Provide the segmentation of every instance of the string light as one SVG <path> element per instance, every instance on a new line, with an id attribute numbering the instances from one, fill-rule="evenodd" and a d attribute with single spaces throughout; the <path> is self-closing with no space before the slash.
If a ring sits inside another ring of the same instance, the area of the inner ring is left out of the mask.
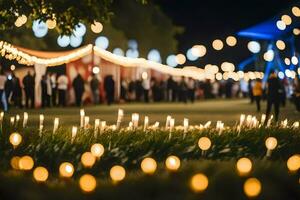
<path id="1" fill-rule="evenodd" d="M 268 137 L 265 142 L 265 146 L 268 148 L 266 149 L 273 150 L 276 148 L 277 144 L 277 139 L 273 137 Z"/>
<path id="2" fill-rule="evenodd" d="M 286 25 L 282 20 L 278 20 L 276 23 L 277 28 L 280 30 L 285 30 L 286 29 Z"/>
<path id="3" fill-rule="evenodd" d="M 33 161 L 32 157 L 31 157 L 27 155 L 22 157 L 21 157 L 19 161 L 19 169 L 27 171 L 32 169 L 34 165 L 34 161 Z"/>
<path id="4" fill-rule="evenodd" d="M 54 29 L 56 26 L 57 25 L 56 20 L 48 19 L 46 22 L 47 27 L 50 29 Z"/>
<path id="5" fill-rule="evenodd" d="M 94 191 L 97 185 L 97 183 L 95 177 L 89 174 L 84 174 L 84 175 L 80 177 L 79 181 L 79 185 L 81 189 L 84 192 L 88 192 L 86 193 Z"/>
<path id="6" fill-rule="evenodd" d="M 103 28 L 103 26 L 100 22 L 94 21 L 93 25 L 92 23 L 91 25 L 91 29 L 94 33 L 98 33 L 102 32 Z"/>
<path id="7" fill-rule="evenodd" d="M 258 196 L 260 194 L 261 190 L 261 184 L 259 180 L 255 178 L 249 178 L 249 180 L 248 178 L 244 184 L 244 191 L 247 196 L 252 198 Z"/>
<path id="8" fill-rule="evenodd" d="M 180 65 L 184 64 L 186 62 L 186 58 L 183 54 L 180 54 L 176 55 L 176 62 Z"/>
<path id="9" fill-rule="evenodd" d="M 293 34 L 295 35 L 299 35 L 300 33 L 300 29 L 296 28 L 293 29 Z"/>
<path id="10" fill-rule="evenodd" d="M 248 158 L 241 158 L 237 161 L 236 166 L 236 168 L 239 174 L 242 175 L 246 175 L 251 171 L 252 167 L 252 163 L 250 159 Z"/>
<path id="11" fill-rule="evenodd" d="M 149 158 L 144 158 L 142 162 L 141 163 L 141 168 L 144 173 L 148 174 L 152 174 L 156 171 L 157 165 L 156 161 L 152 158 L 148 157 Z"/>
<path id="12" fill-rule="evenodd" d="M 297 172 L 300 168 L 300 155 L 298 154 L 292 156 L 288 159 L 287 163 L 287 167 L 289 170 L 289 171 L 293 172 Z"/>
<path id="13" fill-rule="evenodd" d="M 232 47 L 236 45 L 237 43 L 237 39 L 233 36 L 228 36 L 226 39 L 226 41 L 227 45 Z"/>
<path id="14" fill-rule="evenodd" d="M 119 182 L 123 180 L 124 179 L 126 175 L 126 171 L 125 170 L 122 166 L 117 165 L 113 166 L 110 170 L 110 175 L 111 179 L 115 182 Z"/>
<path id="15" fill-rule="evenodd" d="M 180 159 L 176 156 L 172 156 L 174 155 L 170 156 L 166 159 L 165 164 L 167 169 L 171 171 L 177 171 L 179 169 L 180 165 Z"/>
<path id="16" fill-rule="evenodd" d="M 95 163 L 96 159 L 91 152 L 86 152 L 82 154 L 81 159 L 81 163 L 86 167 L 87 167 L 91 168 Z"/>
<path id="17" fill-rule="evenodd" d="M 208 179 L 204 174 L 198 173 L 199 174 L 195 174 L 191 179 L 190 182 L 190 186 L 193 191 L 198 192 L 202 192 L 207 189 L 209 183 Z"/>
<path id="18" fill-rule="evenodd" d="M 43 167 L 39 166 L 40 167 L 36 167 L 33 172 L 33 176 L 36 181 L 39 182 L 45 182 L 48 178 L 49 174 L 47 169 Z"/>
<path id="19" fill-rule="evenodd" d="M 300 17 L 300 8 L 296 6 L 292 7 L 292 12 L 294 16 L 299 17 Z"/>
<path id="20" fill-rule="evenodd" d="M 9 138 L 10 143 L 15 147 L 17 147 L 22 141 L 22 136 L 18 133 L 12 133 Z"/>
<path id="21" fill-rule="evenodd" d="M 73 177 L 72 176 L 74 172 L 74 168 L 72 164 L 68 162 L 65 162 L 61 164 L 59 168 L 60 177 L 61 176 L 67 178 Z"/>
<path id="22" fill-rule="evenodd" d="M 206 151 L 211 147 L 211 140 L 207 137 L 201 137 L 198 141 L 198 145 L 201 150 Z"/>
<path id="23" fill-rule="evenodd" d="M 13 159 L 10 160 L 10 164 L 13 169 L 18 170 L 20 169 L 19 166 L 20 157 L 19 156 L 15 156 L 11 158 Z"/>
<path id="24" fill-rule="evenodd" d="M 97 144 L 93 144 L 91 147 L 91 153 L 94 157 L 99 158 L 104 154 L 104 148 L 102 144 L 96 143 Z"/>
<path id="25" fill-rule="evenodd" d="M 286 47 L 285 43 L 281 40 L 277 40 L 276 43 L 277 48 L 280 50 L 284 50 Z"/>
<path id="26" fill-rule="evenodd" d="M 212 42 L 212 47 L 216 50 L 218 51 L 223 49 L 224 44 L 223 43 L 220 39 L 217 39 Z"/>

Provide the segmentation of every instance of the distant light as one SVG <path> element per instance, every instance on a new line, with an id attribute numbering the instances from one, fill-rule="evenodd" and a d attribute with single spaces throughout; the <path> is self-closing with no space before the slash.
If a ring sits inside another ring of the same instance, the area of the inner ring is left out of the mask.
<path id="1" fill-rule="evenodd" d="M 176 56 L 172 54 L 173 55 L 169 55 L 166 60 L 167 65 L 171 66 L 172 67 L 176 67 L 178 63 L 177 64 L 176 57 Z"/>
<path id="2" fill-rule="evenodd" d="M 285 43 L 283 43 L 285 42 L 281 40 L 277 40 L 276 43 L 277 48 L 280 50 L 284 50 L 286 47 Z"/>
<path id="3" fill-rule="evenodd" d="M 179 169 L 180 165 L 180 159 L 176 156 L 170 156 L 166 159 L 165 164 L 167 169 L 171 171 L 177 171 Z"/>
<path id="4" fill-rule="evenodd" d="M 213 41 L 212 46 L 214 49 L 218 51 L 223 49 L 224 44 L 223 43 L 220 39 L 217 39 Z"/>
<path id="5" fill-rule="evenodd" d="M 268 150 L 274 150 L 276 148 L 277 144 L 278 143 L 276 138 L 272 137 L 268 137 L 265 142 L 265 146 L 266 146 Z"/>
<path id="6" fill-rule="evenodd" d="M 186 61 L 186 56 L 185 58 L 184 54 L 177 54 L 176 57 L 176 61 L 179 65 L 183 65 Z"/>
<path id="7" fill-rule="evenodd" d="M 63 35 L 65 36 L 59 36 L 57 40 L 58 45 L 61 47 L 67 47 L 70 43 L 70 38 L 71 37 L 67 36 Z"/>
<path id="8" fill-rule="evenodd" d="M 49 176 L 48 170 L 46 168 L 39 166 L 41 167 L 36 167 L 33 172 L 33 176 L 36 181 L 39 182 L 45 182 L 48 178 L 48 174 Z"/>
<path id="9" fill-rule="evenodd" d="M 199 173 L 197 174 L 196 174 L 191 178 L 190 182 L 190 186 L 193 191 L 197 192 L 201 192 L 207 189 L 209 182 L 207 176 L 203 174 Z"/>
<path id="10" fill-rule="evenodd" d="M 10 73 L 8 76 L 8 80 L 12 80 L 12 75 Z"/>
<path id="11" fill-rule="evenodd" d="M 16 67 L 14 66 L 16 65 L 11 65 L 10 67 L 11 71 L 14 71 Z"/>
<path id="12" fill-rule="evenodd" d="M 285 75 L 290 78 L 292 75 L 292 74 L 291 70 L 287 69 L 285 71 Z"/>
<path id="13" fill-rule="evenodd" d="M 26 15 L 22 15 L 20 16 L 19 16 L 15 22 L 15 26 L 20 27 L 26 23 L 27 22 L 27 18 Z"/>
<path id="14" fill-rule="evenodd" d="M 9 138 L 10 143 L 15 147 L 17 147 L 22 141 L 22 136 L 18 133 L 14 132 L 16 133 L 12 133 Z"/>
<path id="15" fill-rule="evenodd" d="M 97 183 L 95 177 L 89 174 L 84 174 L 84 175 L 80 177 L 79 181 L 79 185 L 82 191 L 87 192 L 91 192 L 95 190 Z"/>
<path id="16" fill-rule="evenodd" d="M 126 176 L 126 172 L 124 168 L 122 166 L 116 165 L 114 166 L 110 169 L 110 176 L 113 181 L 116 182 L 122 181 L 125 177 Z"/>
<path id="17" fill-rule="evenodd" d="M 148 157 L 146 159 L 145 157 L 141 163 L 141 168 L 144 173 L 148 174 L 152 174 L 156 171 L 157 165 L 156 161 L 152 158 Z"/>
<path id="18" fill-rule="evenodd" d="M 289 171 L 293 172 L 297 172 L 300 168 L 300 155 L 298 154 L 296 154 L 292 156 L 288 159 L 287 164 L 287 166 L 289 170 Z"/>
<path id="19" fill-rule="evenodd" d="M 227 45 L 232 47 L 236 45 L 237 43 L 237 39 L 233 36 L 228 36 L 226 39 L 226 41 Z"/>
<path id="20" fill-rule="evenodd" d="M 56 26 L 57 25 L 56 20 L 48 19 L 46 22 L 48 28 L 50 29 L 54 29 Z"/>
<path id="21" fill-rule="evenodd" d="M 290 16 L 288 15 L 283 15 L 281 18 L 281 22 L 282 20 L 285 24 L 286 25 L 290 25 L 292 22 L 292 20 Z"/>
<path id="22" fill-rule="evenodd" d="M 295 56 L 294 55 L 291 59 L 291 61 L 293 65 L 297 65 L 298 63 L 298 58 Z"/>
<path id="23" fill-rule="evenodd" d="M 265 55 L 263 56 L 265 61 L 269 62 L 273 61 L 274 57 L 274 51 L 270 49 L 271 50 L 269 50 L 263 54 Z"/>
<path id="24" fill-rule="evenodd" d="M 189 48 L 186 54 L 188 60 L 193 61 L 197 60 L 199 57 L 194 55 L 192 52 L 192 47 L 190 50 Z"/>
<path id="25" fill-rule="evenodd" d="M 160 52 L 156 49 L 151 49 L 149 52 L 147 57 L 148 59 L 149 60 L 154 62 L 161 63 L 161 59 Z"/>
<path id="26" fill-rule="evenodd" d="M 283 72 L 281 70 L 279 73 L 278 71 L 278 76 L 280 79 L 284 79 L 285 76 Z"/>
<path id="27" fill-rule="evenodd" d="M 44 22 L 40 20 L 36 20 L 33 22 L 32 29 L 33 31 L 35 36 L 39 38 L 41 38 L 45 36 L 48 32 L 48 28 L 45 22 Z"/>
<path id="28" fill-rule="evenodd" d="M 148 79 L 148 73 L 147 72 L 143 72 L 142 75 L 142 79 L 144 80 Z"/>
<path id="29" fill-rule="evenodd" d="M 77 37 L 83 37 L 85 35 L 86 31 L 86 26 L 84 24 L 80 23 L 79 24 L 75 26 L 75 30 L 73 30 L 73 34 Z"/>
<path id="30" fill-rule="evenodd" d="M 237 161 L 236 166 L 236 168 L 239 174 L 242 175 L 246 175 L 251 171 L 252 167 L 252 163 L 250 159 L 248 158 L 247 158 L 243 157 L 245 158 L 241 158 Z"/>
<path id="31" fill-rule="evenodd" d="M 130 48 L 134 50 L 138 48 L 138 44 L 136 40 L 132 39 L 128 41 L 128 48 Z"/>
<path id="32" fill-rule="evenodd" d="M 211 146 L 211 140 L 207 137 L 201 137 L 198 141 L 198 145 L 200 149 L 204 151 L 208 150 Z"/>
<path id="33" fill-rule="evenodd" d="M 59 170 L 60 176 L 68 178 L 72 177 L 72 176 L 74 172 L 74 168 L 72 164 L 67 162 L 62 163 L 59 167 Z"/>
<path id="34" fill-rule="evenodd" d="M 124 51 L 120 48 L 116 48 L 113 50 L 113 54 L 120 56 L 124 56 Z"/>
<path id="35" fill-rule="evenodd" d="M 81 37 L 77 37 L 74 35 L 73 34 L 70 38 L 70 44 L 72 47 L 76 47 L 80 46 L 83 40 L 83 38 Z"/>
<path id="36" fill-rule="evenodd" d="M 250 41 L 247 46 L 250 52 L 255 53 L 259 53 L 261 49 L 260 43 L 256 41 Z"/>
<path id="37" fill-rule="evenodd" d="M 96 143 L 97 144 L 93 144 L 91 147 L 91 151 L 92 155 L 96 157 L 96 158 L 100 158 L 104 153 L 104 148 L 102 144 Z M 99 67 L 97 67 L 99 71 L 98 72 L 98 74 L 100 70 L 99 69 Z M 94 68 L 96 68 L 95 66 Z M 95 74 L 97 74 L 96 72 Z M 94 70 L 93 71 L 94 73 Z"/>
<path id="38" fill-rule="evenodd" d="M 206 54 L 206 50 L 207 51 L 205 46 L 203 45 L 194 45 L 192 48 L 192 54 L 197 57 L 202 57 Z"/>
<path id="39" fill-rule="evenodd" d="M 126 52 L 126 57 L 133 58 L 138 58 L 139 57 L 139 53 L 137 49 L 128 49 Z"/>
<path id="40" fill-rule="evenodd" d="M 284 61 L 286 65 L 290 65 L 291 63 L 290 59 L 289 58 L 285 58 Z"/>
<path id="41" fill-rule="evenodd" d="M 296 6 L 295 5 L 292 9 L 292 12 L 294 16 L 299 17 L 300 17 L 300 8 Z"/>
<path id="42" fill-rule="evenodd" d="M 220 81 L 221 79 L 222 81 L 222 76 L 223 78 L 222 73 L 218 72 L 216 75 L 216 80 Z"/>
<path id="43" fill-rule="evenodd" d="M 249 178 L 249 180 L 248 178 L 244 184 L 244 191 L 247 196 L 253 198 L 251 197 L 255 197 L 259 195 L 261 191 L 261 184 L 259 180 L 255 178 Z"/>
<path id="44" fill-rule="evenodd" d="M 286 29 L 286 25 L 283 21 L 279 20 L 276 22 L 277 29 L 278 28 L 280 30 L 285 30 Z"/>
<path id="45" fill-rule="evenodd" d="M 102 49 L 107 49 L 109 45 L 109 41 L 107 37 L 103 36 L 100 36 L 96 38 L 95 43 L 96 46 Z"/>
<path id="46" fill-rule="evenodd" d="M 97 66 L 94 66 L 92 69 L 93 74 L 99 74 L 100 70 L 101 69 Z"/>
<path id="47" fill-rule="evenodd" d="M 92 32 L 97 33 L 98 33 L 102 32 L 103 28 L 103 27 L 102 23 L 95 21 L 93 22 L 95 23 L 91 24 L 91 28 Z"/>
<path id="48" fill-rule="evenodd" d="M 92 153 L 90 152 L 86 152 L 82 154 L 81 159 L 81 163 L 82 163 L 84 167 L 90 168 L 95 164 L 96 160 Z"/>
<path id="49" fill-rule="evenodd" d="M 34 165 L 34 161 L 33 161 L 32 157 L 31 157 L 27 155 L 22 157 L 21 157 L 19 161 L 19 169 L 27 171 L 32 169 Z"/>
<path id="50" fill-rule="evenodd" d="M 300 29 L 296 28 L 293 29 L 293 34 L 295 35 L 299 35 L 300 33 Z"/>
<path id="51" fill-rule="evenodd" d="M 235 65 L 233 63 L 227 62 L 223 62 L 221 65 L 221 69 L 225 72 L 233 72 L 235 69 Z"/>

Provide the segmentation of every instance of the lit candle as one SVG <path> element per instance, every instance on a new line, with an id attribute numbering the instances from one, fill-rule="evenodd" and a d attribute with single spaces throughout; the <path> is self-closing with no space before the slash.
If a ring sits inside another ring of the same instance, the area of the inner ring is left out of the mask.
<path id="1" fill-rule="evenodd" d="M 273 151 L 276 147 L 278 143 L 276 138 L 274 137 L 268 137 L 265 142 L 265 145 L 267 149 L 266 157 L 270 157 L 272 152 L 272 149 Z"/>
<path id="2" fill-rule="evenodd" d="M 2 112 L 0 113 L 0 117 L 1 123 L 2 123 L 4 115 L 4 112 Z"/>
<path id="3" fill-rule="evenodd" d="M 262 114 L 261 117 L 261 124 L 264 124 L 266 119 L 266 115 L 264 114 Z"/>
<path id="4" fill-rule="evenodd" d="M 133 130 L 133 122 L 131 120 L 128 125 L 128 129 L 131 130 Z"/>
<path id="5" fill-rule="evenodd" d="M 74 126 L 72 128 L 71 143 L 73 143 L 77 134 L 77 128 L 78 127 Z"/>
<path id="6" fill-rule="evenodd" d="M 170 127 L 169 132 L 169 141 L 172 137 L 172 132 L 174 128 L 175 123 L 175 119 L 173 118 L 171 118 L 169 122 Z"/>
<path id="7" fill-rule="evenodd" d="M 183 123 L 184 129 L 184 133 L 187 133 L 189 125 L 189 120 L 186 118 L 185 117 Z"/>
<path id="8" fill-rule="evenodd" d="M 44 119 L 44 115 L 42 114 L 40 114 L 39 117 L 39 127 L 43 126 Z"/>
<path id="9" fill-rule="evenodd" d="M 101 133 L 103 133 L 104 129 L 105 131 L 106 125 L 106 121 L 101 121 L 100 125 L 101 123 L 100 132 Z"/>
<path id="10" fill-rule="evenodd" d="M 287 127 L 288 121 L 286 118 L 285 120 L 281 122 L 282 127 L 285 128 Z"/>
<path id="11" fill-rule="evenodd" d="M 268 118 L 267 127 L 270 127 L 273 119 L 273 115 L 272 114 L 269 120 Z"/>
<path id="12" fill-rule="evenodd" d="M 23 127 L 24 129 L 27 125 L 28 119 L 28 113 L 26 112 L 24 112 L 23 119 Z"/>
<path id="13" fill-rule="evenodd" d="M 16 118 L 16 124 L 18 124 L 20 119 L 20 117 L 17 113 Z"/>
<path id="14" fill-rule="evenodd" d="M 240 126 L 242 126 L 245 120 L 245 114 L 241 114 L 240 117 Z"/>
<path id="15" fill-rule="evenodd" d="M 89 118 L 90 117 L 86 116 L 84 118 L 84 129 L 88 129 L 89 123 Z"/>
<path id="16" fill-rule="evenodd" d="M 57 131 L 59 124 L 59 118 L 55 118 L 54 121 L 53 134 Z"/>
<path id="17" fill-rule="evenodd" d="M 13 126 L 15 121 L 15 117 L 10 117 L 10 121 L 12 126 Z"/>
<path id="18" fill-rule="evenodd" d="M 149 117 L 147 116 L 145 116 L 144 121 L 144 131 L 146 131 L 148 127 L 149 123 Z"/>
<path id="19" fill-rule="evenodd" d="M 99 130 L 100 123 L 100 119 L 95 119 L 94 133 L 94 137 L 97 138 Z"/>
<path id="20" fill-rule="evenodd" d="M 246 122 L 247 127 L 250 127 L 251 123 L 252 117 L 251 115 L 247 115 Z"/>
<path id="21" fill-rule="evenodd" d="M 206 124 L 204 126 L 205 129 L 209 128 L 211 124 L 211 121 L 210 121 L 206 122 Z"/>
<path id="22" fill-rule="evenodd" d="M 133 113 L 132 115 L 132 119 L 133 127 L 136 128 L 138 127 L 139 118 L 139 114 L 137 113 Z"/>
<path id="23" fill-rule="evenodd" d="M 294 122 L 292 126 L 292 127 L 296 129 L 297 128 L 299 128 L 299 122 L 297 121 L 298 122 Z"/>
<path id="24" fill-rule="evenodd" d="M 159 124 L 159 122 L 155 122 L 153 126 L 154 130 L 157 130 L 159 127 L 160 122 Z"/>
<path id="25" fill-rule="evenodd" d="M 122 119 L 123 121 L 124 111 L 121 109 L 119 109 L 118 112 L 117 125 L 117 129 L 119 129 L 121 125 Z"/>
<path id="26" fill-rule="evenodd" d="M 84 126 L 84 121 L 85 113 L 84 109 L 80 109 L 80 127 L 83 128 Z"/>
<path id="27" fill-rule="evenodd" d="M 171 116 L 169 114 L 166 119 L 166 122 L 165 129 L 168 129 L 170 125 Z"/>

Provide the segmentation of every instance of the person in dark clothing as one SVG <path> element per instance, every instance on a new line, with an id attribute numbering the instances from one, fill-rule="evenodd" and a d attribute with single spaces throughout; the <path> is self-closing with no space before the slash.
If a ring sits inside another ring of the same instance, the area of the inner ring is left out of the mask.
<path id="1" fill-rule="evenodd" d="M 84 81 L 81 75 L 78 73 L 76 77 L 74 79 L 72 85 L 74 89 L 76 102 L 76 106 L 80 107 L 82 104 L 82 98 L 84 91 Z"/>
<path id="2" fill-rule="evenodd" d="M 5 83 L 5 92 L 7 105 L 10 106 L 12 98 L 13 90 L 13 77 L 12 75 L 8 75 L 7 80 Z"/>
<path id="3" fill-rule="evenodd" d="M 14 75 L 16 74 L 12 73 L 13 88 L 12 93 L 12 100 L 14 104 L 15 107 L 22 108 L 22 91 L 19 78 Z"/>
<path id="4" fill-rule="evenodd" d="M 100 82 L 95 73 L 94 75 L 93 73 L 92 78 L 90 84 L 91 89 L 93 97 L 93 100 L 95 105 L 98 104 L 99 104 L 99 100 L 100 96 L 99 87 Z"/>
<path id="5" fill-rule="evenodd" d="M 225 94 L 226 98 L 232 98 L 232 89 L 233 83 L 231 79 L 229 79 L 225 84 Z"/>
<path id="6" fill-rule="evenodd" d="M 50 98 L 51 98 L 48 92 L 49 89 L 51 89 L 47 87 L 50 86 L 50 82 L 49 81 L 51 80 L 48 80 L 48 76 L 47 75 L 43 75 L 42 78 L 41 83 L 41 87 L 42 99 L 41 97 L 42 104 L 42 108 L 49 107 L 50 107 Z"/>
<path id="7" fill-rule="evenodd" d="M 137 80 L 135 86 L 136 100 L 136 101 L 140 102 L 142 99 L 143 94 L 144 90 L 142 85 L 142 81 L 141 80 Z"/>
<path id="8" fill-rule="evenodd" d="M 109 105 L 110 105 L 114 102 L 115 86 L 115 81 L 113 79 L 112 75 L 109 75 L 105 77 L 104 82 L 104 87 L 106 95 L 107 103 Z"/>
<path id="9" fill-rule="evenodd" d="M 176 82 L 174 81 L 172 76 L 168 76 L 170 77 L 167 80 L 167 100 L 170 101 L 175 101 L 176 96 L 175 95 L 175 90 L 176 90 L 175 86 Z"/>
<path id="10" fill-rule="evenodd" d="M 52 106 L 56 106 L 57 104 L 57 79 L 56 74 L 51 74 L 50 77 L 50 81 L 52 90 L 51 94 L 52 93 L 51 97 L 52 101 L 51 99 L 52 103 Z"/>
<path id="11" fill-rule="evenodd" d="M 300 82 L 298 76 L 296 76 L 294 84 L 294 88 L 292 96 L 292 100 L 296 107 L 296 109 L 299 113 L 300 111 Z"/>
<path id="12" fill-rule="evenodd" d="M 186 78 L 182 77 L 180 82 L 179 85 L 179 89 L 180 93 L 179 91 L 180 97 L 180 101 L 186 103 L 187 103 L 187 85 L 185 81 L 185 79 Z"/>
<path id="13" fill-rule="evenodd" d="M 35 83 L 34 76 L 32 76 L 29 70 L 27 74 L 23 79 L 23 83 L 25 94 L 25 104 L 26 108 L 29 108 L 29 102 L 31 108 L 34 108 L 34 95 Z"/>
<path id="14" fill-rule="evenodd" d="M 252 84 L 252 80 L 250 79 L 248 83 L 248 91 L 251 105 L 254 101 L 253 91 Z"/>
<path id="15" fill-rule="evenodd" d="M 273 105 L 274 105 L 275 117 L 275 121 L 278 122 L 280 103 L 280 98 L 282 94 L 281 90 L 281 85 L 280 81 L 277 76 L 274 72 L 272 72 L 269 77 L 267 84 L 267 103 L 266 118 L 265 122 L 267 122 L 270 116 L 271 110 Z"/>

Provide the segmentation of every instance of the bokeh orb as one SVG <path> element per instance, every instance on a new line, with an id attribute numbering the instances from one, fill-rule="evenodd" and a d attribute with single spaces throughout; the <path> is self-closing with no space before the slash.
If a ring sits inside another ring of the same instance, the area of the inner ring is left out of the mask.
<path id="1" fill-rule="evenodd" d="M 109 41 L 107 37 L 103 36 L 100 36 L 96 38 L 95 43 L 96 46 L 102 49 L 107 49 L 109 45 Z"/>

